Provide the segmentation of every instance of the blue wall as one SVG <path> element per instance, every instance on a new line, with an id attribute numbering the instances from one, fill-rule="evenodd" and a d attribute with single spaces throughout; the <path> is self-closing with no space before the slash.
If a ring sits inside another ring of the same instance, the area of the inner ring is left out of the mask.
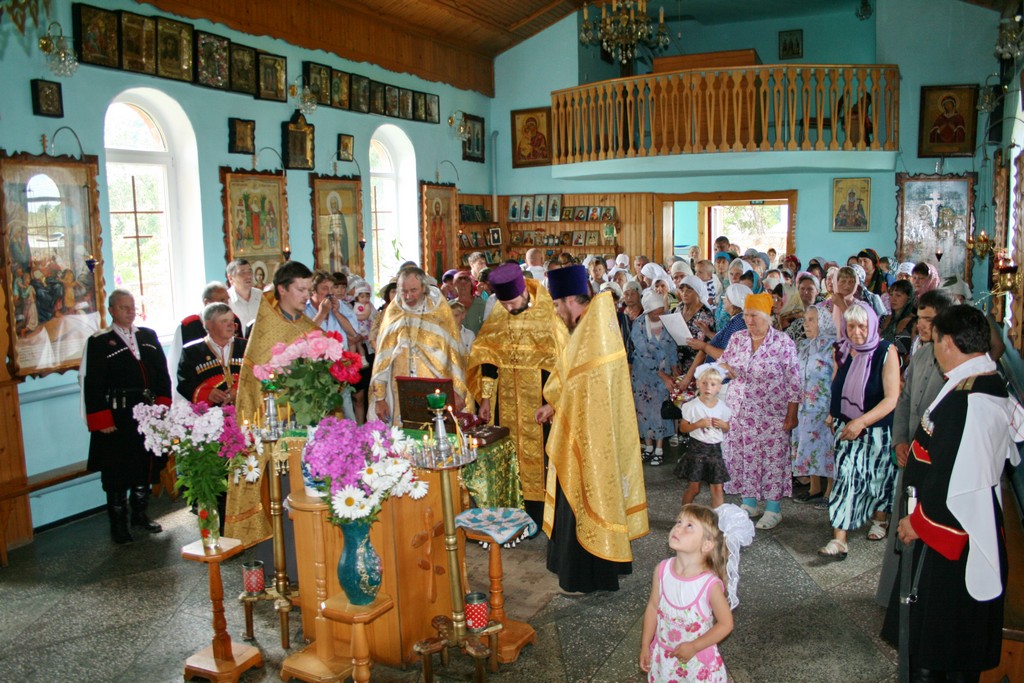
<path id="1" fill-rule="evenodd" d="M 677 255 L 685 255 L 685 251 L 680 248 L 697 244 L 699 215 L 698 210 L 699 202 L 691 201 L 681 201 L 674 204 L 674 237 L 673 241 Z"/>

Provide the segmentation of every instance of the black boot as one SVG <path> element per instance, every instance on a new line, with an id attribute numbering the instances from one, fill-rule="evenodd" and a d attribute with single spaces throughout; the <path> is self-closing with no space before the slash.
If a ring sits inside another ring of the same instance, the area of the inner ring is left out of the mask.
<path id="1" fill-rule="evenodd" d="M 158 533 L 162 531 L 162 526 L 150 519 L 147 515 L 147 511 L 150 494 L 150 487 L 146 485 L 132 487 L 131 492 L 131 525 L 134 527 L 139 527 L 151 533 Z"/>
<path id="2" fill-rule="evenodd" d="M 124 490 L 116 492 L 107 492 L 107 509 L 111 527 L 111 536 L 113 541 L 118 544 L 128 544 L 134 540 L 130 532 L 128 522 L 128 507 L 127 494 Z"/>

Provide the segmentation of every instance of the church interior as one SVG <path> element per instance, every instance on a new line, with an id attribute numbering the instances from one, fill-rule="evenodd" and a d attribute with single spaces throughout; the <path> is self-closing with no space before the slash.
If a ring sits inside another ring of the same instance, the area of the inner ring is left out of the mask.
<path id="1" fill-rule="evenodd" d="M 289 526 L 287 545 L 232 549 L 221 563 L 182 554 L 198 538 L 195 516 L 173 490 L 173 470 L 157 486 L 149 512 L 165 531 L 120 547 L 109 542 L 100 475 L 86 470 L 89 436 L 80 397 L 79 369 L 88 336 L 110 324 L 107 296 L 117 286 L 135 291 L 140 321 L 169 346 L 177 323 L 200 310 L 200 292 L 235 258 L 248 258 L 259 288 L 287 261 L 360 276 L 376 295 L 408 260 L 439 278 L 480 251 L 492 266 L 527 253 L 645 257 L 662 264 L 696 246 L 701 258 L 712 258 L 721 206 L 781 206 L 783 217 L 763 245 L 806 262 L 820 254 L 839 262 L 868 248 L 901 261 L 935 260 L 943 278 L 961 278 L 996 324 L 1007 349 L 999 365 L 1013 394 L 1024 397 L 1024 291 L 1018 266 L 1024 259 L 1024 20 L 1019 0 L 605 0 L 302 0 L 285 4 L 268 0 L 0 0 L 0 314 L 0 602 L 0 678 L 15 681 L 171 681 L 203 647 L 234 644 L 238 666 L 215 680 L 425 680 L 415 643 L 434 634 L 430 616 L 452 608 L 449 585 L 495 592 L 495 554 L 459 532 L 458 553 L 446 550 L 440 487 L 431 493 L 431 518 L 394 516 L 420 533 L 410 547 L 382 553 L 405 587 L 400 604 L 369 616 L 330 611 L 342 535 L 319 514 Z M 852 536 L 849 560 L 830 564 L 815 552 L 829 524 L 825 511 L 783 500 L 784 525 L 758 535 L 743 552 L 735 630 L 720 647 L 732 681 L 897 681 L 897 652 L 878 636 L 885 610 L 874 598 L 885 545 Z M 644 468 L 650 533 L 632 542 L 633 565 L 618 591 L 566 595 L 546 570 L 544 533 L 499 551 L 508 619 L 528 625 L 534 637 L 498 663 L 460 653 L 431 659 L 435 680 L 644 681 L 636 660 L 652 570 L 664 557 L 684 486 L 667 467 Z M 1024 680 L 1024 572 L 1008 586 L 1003 662 L 982 681 Z M 1024 473 L 1004 479 L 1007 531 L 1024 562 Z M 289 491 L 301 492 L 294 449 L 283 465 L 270 515 L 303 517 L 302 505 L 287 507 Z M 645 16 L 643 41 L 610 36 L 601 16 Z M 268 593 L 248 591 L 242 567 L 262 561 Z M 456 506 L 469 500 L 453 474 Z"/>

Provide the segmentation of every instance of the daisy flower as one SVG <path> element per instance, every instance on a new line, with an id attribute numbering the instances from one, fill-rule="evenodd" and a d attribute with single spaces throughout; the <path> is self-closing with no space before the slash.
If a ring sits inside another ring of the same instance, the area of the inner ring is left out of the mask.
<path id="1" fill-rule="evenodd" d="M 426 481 L 420 480 L 417 479 L 410 484 L 408 496 L 414 500 L 422 499 L 428 493 L 428 485 Z"/>
<path id="2" fill-rule="evenodd" d="M 354 519 L 358 516 L 357 511 L 366 501 L 366 497 L 362 490 L 353 486 L 346 486 L 333 495 L 332 502 L 332 506 L 337 517 L 345 519 Z"/>
<path id="3" fill-rule="evenodd" d="M 254 455 L 249 455 L 246 458 L 242 467 L 246 482 L 250 483 L 254 483 L 258 481 L 261 475 L 261 470 L 259 467 L 258 458 Z"/>

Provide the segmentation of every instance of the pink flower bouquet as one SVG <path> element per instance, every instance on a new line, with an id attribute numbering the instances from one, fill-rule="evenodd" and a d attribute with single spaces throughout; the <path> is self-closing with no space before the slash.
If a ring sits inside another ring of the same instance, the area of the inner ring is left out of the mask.
<path id="1" fill-rule="evenodd" d="M 315 330 L 302 335 L 289 344 L 279 343 L 272 348 L 270 362 L 253 367 L 254 376 L 263 382 L 263 391 L 273 392 L 277 390 L 290 405 L 299 424 L 310 425 L 315 424 L 327 414 L 342 407 L 343 392 L 360 379 L 361 356 L 346 350 L 340 335 L 335 332 L 325 332 Z"/>

